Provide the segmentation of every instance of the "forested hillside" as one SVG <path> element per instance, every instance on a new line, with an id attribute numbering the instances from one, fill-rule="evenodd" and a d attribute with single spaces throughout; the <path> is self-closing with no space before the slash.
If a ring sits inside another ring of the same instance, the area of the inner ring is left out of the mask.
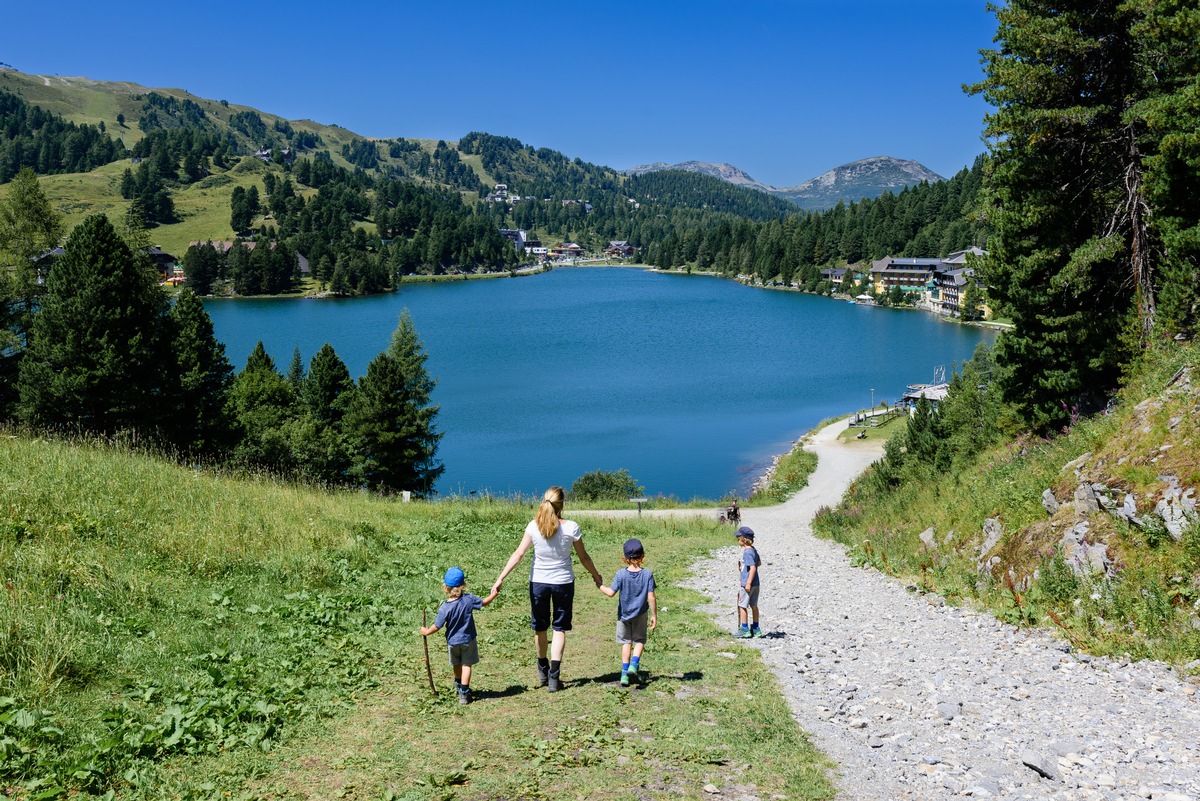
<path id="1" fill-rule="evenodd" d="M 885 255 L 937 255 L 985 240 L 983 221 L 962 217 L 973 209 L 979 168 L 955 179 L 817 213 L 800 212 L 781 199 L 689 171 L 660 171 L 633 177 L 510 138 L 473 131 L 456 143 L 404 139 L 370 140 L 334 126 L 287 120 L 242 106 L 194 97 L 183 92 L 73 79 L 48 80 L 0 70 L 0 97 L 6 98 L 5 133 L 0 142 L 10 172 L 26 165 L 41 174 L 51 206 L 64 210 L 67 230 L 93 211 L 138 220 L 166 250 L 184 258 L 188 279 L 199 293 L 276 294 L 308 289 L 348 295 L 389 291 L 403 275 L 508 271 L 528 259 L 498 234 L 500 228 L 522 228 L 549 245 L 570 241 L 597 253 L 612 239 L 631 242 L 639 260 L 666 267 L 686 265 L 727 274 L 750 273 L 813 285 L 820 268 Z M 190 249 L 191 243 L 242 239 L 246 248 Z M 483 200 L 497 183 L 507 185 L 507 197 Z M 302 257 L 310 269 L 302 274 L 288 253 Z"/>
<path id="2" fill-rule="evenodd" d="M 953 251 L 987 243 L 988 224 L 980 205 L 980 190 L 984 170 L 981 158 L 970 168 L 945 181 L 905 189 L 897 195 L 886 193 L 877 198 L 839 205 L 825 212 L 803 212 L 757 224 L 745 219 L 737 223 L 683 225 L 671 231 L 647 249 L 646 262 L 666 268 L 689 265 L 726 274 L 756 275 L 763 281 L 776 278 L 786 283 L 794 281 L 811 286 L 819 280 L 820 268 L 830 265 L 856 263 L 889 255 L 901 257 L 938 257 Z"/>

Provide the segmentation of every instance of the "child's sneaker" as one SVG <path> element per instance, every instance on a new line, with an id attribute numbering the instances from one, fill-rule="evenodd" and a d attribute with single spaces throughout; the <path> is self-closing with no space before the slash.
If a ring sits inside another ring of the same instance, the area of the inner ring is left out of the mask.
<path id="1" fill-rule="evenodd" d="M 630 676 L 628 672 L 622 671 L 620 678 L 620 685 L 627 688 L 630 684 Z"/>
<path id="2" fill-rule="evenodd" d="M 470 690 L 465 688 L 460 688 L 458 692 L 458 703 L 461 705 L 468 705 L 472 700 Z"/>
<path id="3" fill-rule="evenodd" d="M 639 674 L 636 670 L 630 669 L 625 677 L 629 683 L 640 684 Z"/>
<path id="4" fill-rule="evenodd" d="M 761 628 L 751 629 L 751 635 L 756 638 L 760 638 L 765 636 L 765 632 Z"/>
<path id="5" fill-rule="evenodd" d="M 748 639 L 754 636 L 752 632 L 748 629 L 741 629 L 737 635 L 734 636 L 737 638 Z"/>

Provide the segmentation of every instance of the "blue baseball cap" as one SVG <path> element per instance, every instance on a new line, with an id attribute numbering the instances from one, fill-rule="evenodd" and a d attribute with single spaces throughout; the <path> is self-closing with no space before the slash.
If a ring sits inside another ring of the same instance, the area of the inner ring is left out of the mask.
<path id="1" fill-rule="evenodd" d="M 452 567 L 446 571 L 444 578 L 444 584 L 448 587 L 456 587 L 465 585 L 465 574 L 459 567 Z"/>
<path id="2" fill-rule="evenodd" d="M 734 535 L 737 537 L 741 537 L 753 541 L 755 536 L 754 531 L 750 528 L 746 526 L 741 526 Z"/>
<path id="3" fill-rule="evenodd" d="M 644 549 L 640 540 L 635 538 L 627 540 L 624 544 L 623 549 L 624 557 L 630 559 L 644 555 Z"/>

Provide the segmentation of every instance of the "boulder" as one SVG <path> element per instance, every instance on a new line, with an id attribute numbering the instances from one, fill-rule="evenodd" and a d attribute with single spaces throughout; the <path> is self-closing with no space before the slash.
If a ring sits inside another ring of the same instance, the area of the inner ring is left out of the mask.
<path id="1" fill-rule="evenodd" d="M 937 542 L 935 536 L 935 529 L 931 526 L 922 532 L 919 536 L 925 548 L 929 550 L 937 550 Z"/>
<path id="2" fill-rule="evenodd" d="M 1090 484 L 1086 482 L 1081 482 L 1077 487 L 1074 494 L 1074 503 L 1077 516 L 1084 516 L 1099 511 L 1099 505 L 1095 492 Z"/>
<path id="3" fill-rule="evenodd" d="M 1051 489 L 1048 488 L 1044 490 L 1042 497 L 1042 503 L 1047 513 L 1051 516 L 1055 515 L 1059 509 L 1059 505 Z"/>
<path id="4" fill-rule="evenodd" d="M 1023 765 L 1029 768 L 1044 778 L 1057 781 L 1059 777 L 1057 761 L 1031 749 L 1026 749 L 1023 753 L 1021 759 Z"/>
<path id="5" fill-rule="evenodd" d="M 1003 534 L 1003 530 L 1001 522 L 995 518 L 989 518 L 984 521 L 983 528 L 984 542 L 980 547 L 977 567 L 981 571 L 985 569 L 985 564 L 990 564 L 986 559 L 986 555 L 998 544 Z"/>
<path id="6" fill-rule="evenodd" d="M 1092 452 L 1087 452 L 1064 465 L 1061 472 L 1076 471 L 1077 476 L 1080 469 L 1092 456 Z"/>

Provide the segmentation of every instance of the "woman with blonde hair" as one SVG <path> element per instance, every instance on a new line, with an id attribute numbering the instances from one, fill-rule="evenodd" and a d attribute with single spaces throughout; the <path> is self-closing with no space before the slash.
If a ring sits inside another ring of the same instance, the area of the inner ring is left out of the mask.
<path id="1" fill-rule="evenodd" d="M 511 556 L 493 586 L 493 592 L 499 592 L 504 580 L 532 547 L 534 552 L 529 587 L 531 607 L 531 624 L 536 638 L 538 683 L 553 693 L 562 688 L 560 670 L 567 632 L 571 630 L 574 590 L 573 550 L 577 555 L 581 564 L 590 574 L 598 588 L 604 582 L 583 545 L 581 529 L 574 521 L 563 519 L 562 513 L 565 494 L 562 487 L 553 486 L 546 491 L 535 518 L 527 525 L 521 542 Z M 548 649 L 547 630 L 553 628 L 553 636 Z"/>

